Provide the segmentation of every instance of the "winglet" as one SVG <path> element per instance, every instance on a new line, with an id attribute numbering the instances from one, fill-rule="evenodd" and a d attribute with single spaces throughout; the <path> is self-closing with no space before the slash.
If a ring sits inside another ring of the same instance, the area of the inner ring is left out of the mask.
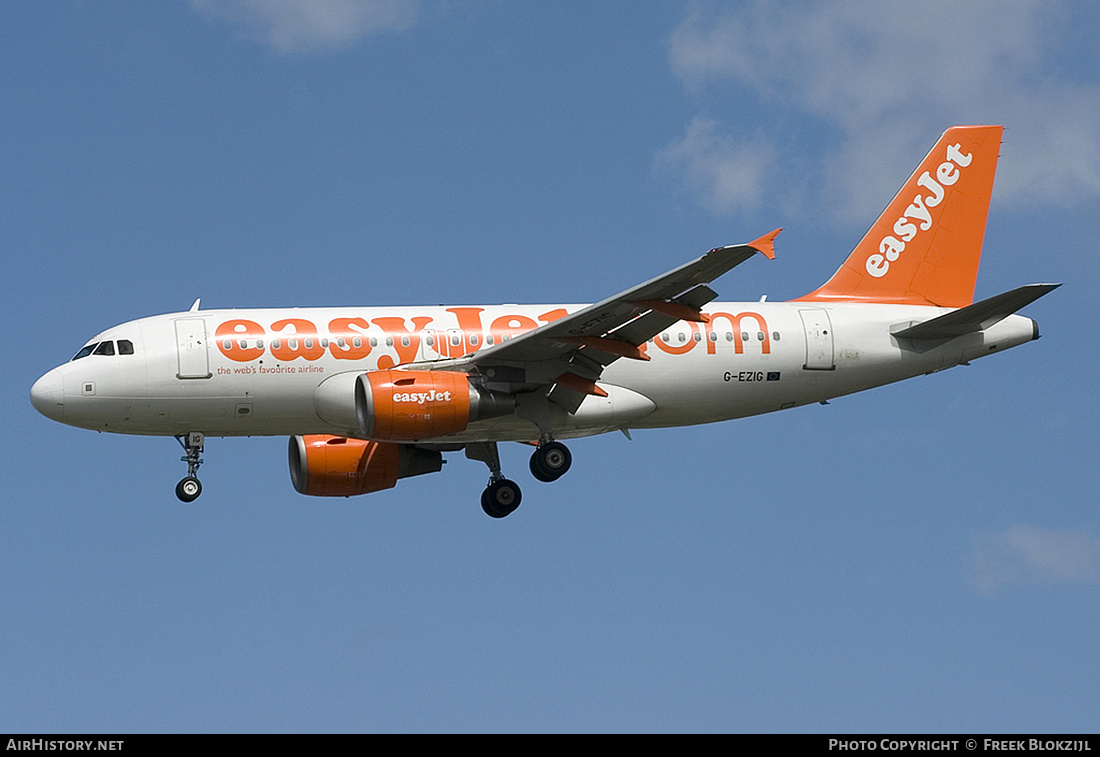
<path id="1" fill-rule="evenodd" d="M 757 250 L 771 260 L 775 260 L 774 245 L 774 241 L 777 236 L 782 230 L 782 228 L 777 228 L 771 232 L 747 244 L 747 246 Z"/>

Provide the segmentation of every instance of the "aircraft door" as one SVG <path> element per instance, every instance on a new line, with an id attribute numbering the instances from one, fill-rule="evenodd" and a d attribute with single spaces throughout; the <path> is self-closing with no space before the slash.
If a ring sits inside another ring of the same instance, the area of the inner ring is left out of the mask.
<path id="1" fill-rule="evenodd" d="M 461 357 L 462 332 L 458 330 L 427 329 L 421 332 L 420 337 L 419 354 L 421 360 L 435 360 L 445 358 Z"/>
<path id="2" fill-rule="evenodd" d="M 426 350 L 426 354 L 430 354 L 430 350 L 434 350 L 434 354 L 427 359 L 448 358 L 456 358 L 464 356 L 468 351 L 465 346 L 464 333 L 459 329 L 426 331 L 425 334 L 432 334 L 434 346 L 430 348 L 425 346 L 427 340 L 422 339 L 422 348 Z"/>
<path id="3" fill-rule="evenodd" d="M 449 357 L 454 358 L 458 358 L 464 356 L 468 351 L 465 342 L 465 336 L 462 330 L 458 329 L 447 329 L 446 334 L 447 348 Z"/>
<path id="4" fill-rule="evenodd" d="M 799 310 L 803 324 L 806 342 L 806 361 L 803 367 L 806 370 L 835 370 L 833 333 L 829 316 L 825 309 Z"/>
<path id="5" fill-rule="evenodd" d="M 420 332 L 418 348 L 418 359 L 422 361 L 436 360 L 441 356 L 437 351 L 437 344 L 440 337 L 438 331 L 431 329 L 426 329 Z"/>
<path id="6" fill-rule="evenodd" d="M 206 329 L 204 318 L 185 318 L 174 321 L 177 339 L 178 369 L 177 377 L 181 379 L 206 379 L 212 376 L 209 368 L 209 364 Z"/>

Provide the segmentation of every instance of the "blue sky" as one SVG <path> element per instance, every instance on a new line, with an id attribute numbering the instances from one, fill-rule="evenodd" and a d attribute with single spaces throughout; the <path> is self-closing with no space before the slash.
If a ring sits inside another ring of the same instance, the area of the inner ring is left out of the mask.
<path id="1" fill-rule="evenodd" d="M 1098 513 L 1097 355 L 1087 325 L 1095 321 L 1100 218 L 1100 7 L 1068 2 L 947 3 L 601 2 L 183 0 L 0 4 L 0 223 L 5 269 L 0 285 L 12 356 L 2 374 L 4 507 L 0 508 L 0 731 L 1096 731 L 1100 706 L 1100 517 Z M 1033 281 L 1066 284 L 1025 311 L 1042 324 L 1042 340 L 944 373 L 794 411 L 726 424 L 574 441 L 571 473 L 551 486 L 530 479 L 523 448 L 502 448 L 505 469 L 525 487 L 521 510 L 499 523 L 479 510 L 485 467 L 453 455 L 442 473 L 401 482 L 394 490 L 342 501 L 308 500 L 291 489 L 283 438 L 208 440 L 200 501 L 181 506 L 172 488 L 185 471 L 174 440 L 99 435 L 49 422 L 29 406 L 30 384 L 99 331 L 128 319 L 187 308 L 197 296 L 209 307 L 595 301 L 721 245 L 747 241 L 781 225 L 776 261 L 753 260 L 716 283 L 722 299 L 796 298 L 828 278 L 943 129 L 958 122 L 1007 126 L 976 293 L 981 298 Z"/>

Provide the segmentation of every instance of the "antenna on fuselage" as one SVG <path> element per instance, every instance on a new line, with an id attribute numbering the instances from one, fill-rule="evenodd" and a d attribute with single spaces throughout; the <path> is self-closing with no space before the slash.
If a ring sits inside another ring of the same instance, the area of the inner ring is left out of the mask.
<path id="1" fill-rule="evenodd" d="M 190 308 L 188 312 L 196 312 L 199 310 L 200 302 L 201 298 L 197 298 L 194 302 Z"/>

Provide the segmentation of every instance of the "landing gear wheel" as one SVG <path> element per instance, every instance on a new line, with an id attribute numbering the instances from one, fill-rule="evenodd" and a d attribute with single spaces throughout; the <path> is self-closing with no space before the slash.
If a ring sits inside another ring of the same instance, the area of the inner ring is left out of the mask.
<path id="1" fill-rule="evenodd" d="M 503 478 L 489 484 L 481 496 L 481 502 L 484 512 L 492 518 L 503 518 L 515 511 L 521 501 L 521 490 L 514 482 Z"/>
<path id="2" fill-rule="evenodd" d="M 176 487 L 176 494 L 179 499 L 186 503 L 194 501 L 201 493 L 202 488 L 201 483 L 198 479 L 192 476 L 188 476 L 181 480 Z"/>
<path id="3" fill-rule="evenodd" d="M 571 465 L 571 454 L 566 446 L 558 442 L 548 442 L 541 445 L 535 450 L 530 459 L 530 469 L 533 476 L 540 481 L 547 482 L 555 481 L 567 472 Z"/>

